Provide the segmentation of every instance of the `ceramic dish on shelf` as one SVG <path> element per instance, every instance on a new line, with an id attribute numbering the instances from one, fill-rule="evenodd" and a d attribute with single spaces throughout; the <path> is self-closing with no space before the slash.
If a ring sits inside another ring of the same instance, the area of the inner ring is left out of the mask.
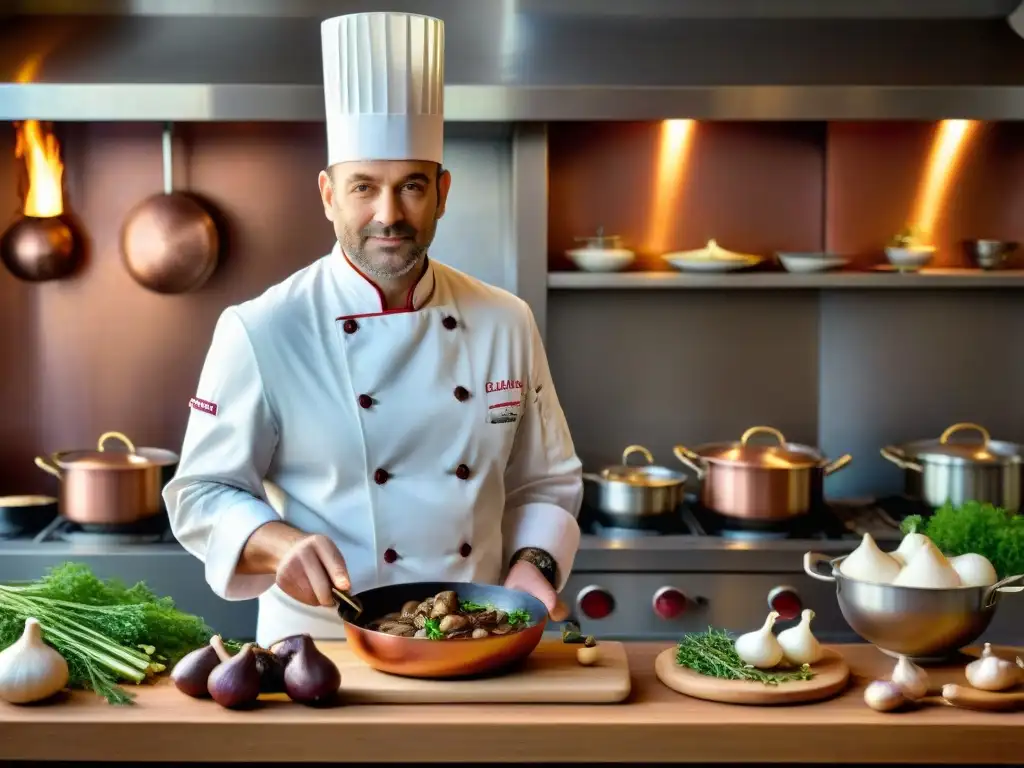
<path id="1" fill-rule="evenodd" d="M 787 272 L 794 273 L 815 273 L 838 269 L 848 264 L 850 260 L 840 255 L 820 252 L 778 252 L 777 256 Z"/>
<path id="2" fill-rule="evenodd" d="M 911 245 L 905 247 L 889 246 L 885 248 L 885 254 L 891 266 L 900 271 L 918 271 L 931 263 L 934 257 L 936 248 L 933 246 Z"/>
<path id="3" fill-rule="evenodd" d="M 575 265 L 580 270 L 590 272 L 609 272 L 620 271 L 633 262 L 635 255 L 633 251 L 621 247 L 621 238 L 616 235 L 605 236 L 601 226 L 595 236 L 574 238 L 577 242 L 587 243 L 584 247 L 573 249 L 566 251 L 566 255 Z"/>
<path id="4" fill-rule="evenodd" d="M 683 271 L 720 273 L 746 269 L 757 265 L 764 261 L 764 257 L 748 254 L 737 253 L 721 248 L 714 239 L 710 239 L 704 248 L 694 250 L 674 252 L 665 254 L 662 258 L 675 269 Z"/>

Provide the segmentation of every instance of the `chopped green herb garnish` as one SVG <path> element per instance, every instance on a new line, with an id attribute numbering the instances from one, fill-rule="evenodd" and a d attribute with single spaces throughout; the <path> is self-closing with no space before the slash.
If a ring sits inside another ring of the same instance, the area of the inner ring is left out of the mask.
<path id="1" fill-rule="evenodd" d="M 515 609 L 507 613 L 507 623 L 514 626 L 520 624 L 528 624 L 531 619 L 530 613 L 524 609 Z"/>
<path id="2" fill-rule="evenodd" d="M 433 640 L 443 640 L 445 636 L 443 632 L 440 629 L 440 619 L 434 618 L 430 618 L 425 621 L 425 629 L 427 634 L 427 638 Z"/>
<path id="3" fill-rule="evenodd" d="M 573 644 L 584 643 L 584 638 L 581 633 L 579 625 L 574 622 L 565 622 L 562 627 L 562 639 L 563 643 Z"/>
<path id="4" fill-rule="evenodd" d="M 460 610 L 463 612 L 480 612 L 494 609 L 493 605 L 479 603 L 471 600 L 460 601 Z"/>

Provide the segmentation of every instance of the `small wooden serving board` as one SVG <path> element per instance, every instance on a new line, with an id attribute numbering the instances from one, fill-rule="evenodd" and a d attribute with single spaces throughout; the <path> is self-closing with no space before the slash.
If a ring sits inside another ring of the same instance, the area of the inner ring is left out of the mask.
<path id="1" fill-rule="evenodd" d="M 655 664 L 656 675 L 666 686 L 676 691 L 696 698 L 730 704 L 759 705 L 786 705 L 819 701 L 832 697 L 846 688 L 850 677 L 850 669 L 841 655 L 830 649 L 823 649 L 823 658 L 812 666 L 814 676 L 809 680 L 796 680 L 774 685 L 766 685 L 755 681 L 726 680 L 701 674 L 676 664 L 676 647 L 664 651 L 657 656 Z"/>
<path id="2" fill-rule="evenodd" d="M 576 659 L 577 644 L 566 644 L 556 640 L 543 640 L 522 666 L 508 673 L 492 677 L 462 680 L 432 680 L 400 677 L 372 669 L 351 652 L 344 641 L 322 641 L 316 646 L 338 666 L 342 679 L 341 690 L 345 702 L 364 704 L 510 703 L 618 703 L 629 697 L 631 682 L 626 652 L 622 642 L 599 642 L 600 660 L 592 666 L 581 666 Z"/>

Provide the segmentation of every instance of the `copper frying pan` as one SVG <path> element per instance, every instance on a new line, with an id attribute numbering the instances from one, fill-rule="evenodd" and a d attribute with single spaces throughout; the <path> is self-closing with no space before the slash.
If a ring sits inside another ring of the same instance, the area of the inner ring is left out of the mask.
<path id="1" fill-rule="evenodd" d="M 467 677 L 504 672 L 528 657 L 540 642 L 548 617 L 545 605 L 532 595 L 500 586 L 462 582 L 414 582 L 382 586 L 349 596 L 339 602 L 338 612 L 343 621 L 349 648 L 364 662 L 375 669 L 400 676 L 433 679 Z M 508 634 L 477 639 L 432 640 L 394 635 L 365 628 L 366 624 L 397 610 L 408 600 L 418 601 L 446 590 L 455 590 L 460 599 L 491 605 L 507 612 L 518 609 L 528 611 L 531 620 L 528 628 Z M 353 603 L 363 610 L 353 610 Z"/>
<path id="2" fill-rule="evenodd" d="M 164 126 L 162 143 L 164 191 L 145 199 L 129 213 L 121 233 L 121 250 L 126 269 L 139 284 L 157 293 L 174 294 L 196 290 L 204 284 L 215 270 L 218 262 L 220 240 L 214 220 L 201 203 L 186 193 L 173 191 L 172 144 L 172 127 L 168 124 Z"/>

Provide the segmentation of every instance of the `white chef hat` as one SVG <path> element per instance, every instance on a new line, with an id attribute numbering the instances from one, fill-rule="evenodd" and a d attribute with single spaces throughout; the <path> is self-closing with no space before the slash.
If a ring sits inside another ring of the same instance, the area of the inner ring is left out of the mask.
<path id="1" fill-rule="evenodd" d="M 392 12 L 370 12 L 345 15 L 324 20 L 321 25 L 328 148 L 328 166 L 345 161 L 395 160 L 420 160 L 441 163 L 443 155 L 444 24 L 441 20 L 421 15 Z"/>

